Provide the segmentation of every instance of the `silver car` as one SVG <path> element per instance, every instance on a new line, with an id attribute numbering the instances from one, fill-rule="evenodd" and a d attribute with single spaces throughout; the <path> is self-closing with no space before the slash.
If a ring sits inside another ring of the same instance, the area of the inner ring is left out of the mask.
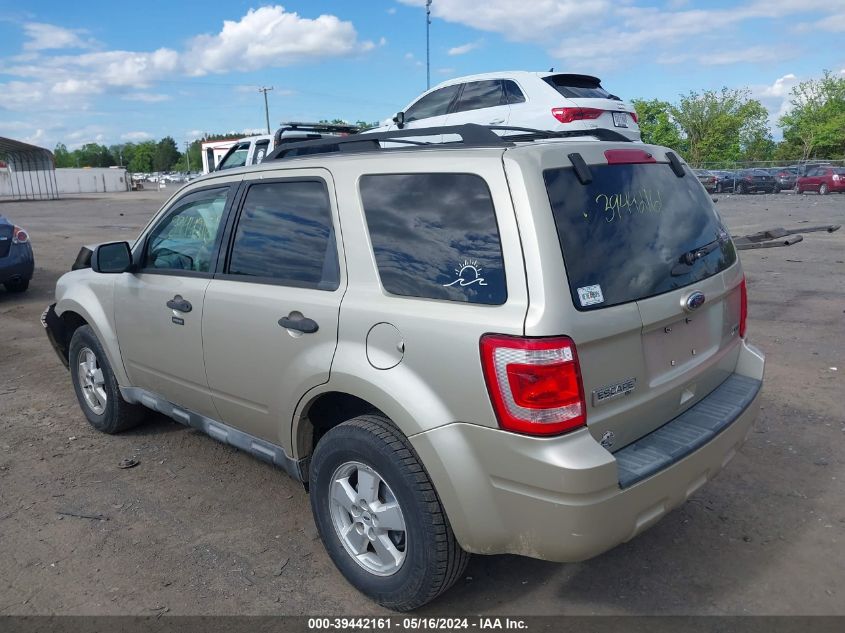
<path id="1" fill-rule="evenodd" d="M 515 143 L 477 125 L 296 142 L 273 152 L 259 165 L 216 173 L 186 185 L 163 206 L 133 244 L 118 242 L 82 249 L 74 268 L 57 282 L 56 301 L 42 316 L 48 335 L 70 373 L 83 413 L 94 427 L 110 434 L 131 428 L 152 408 L 275 464 L 306 485 L 321 540 L 341 573 L 363 593 L 390 609 L 411 610 L 437 597 L 459 578 L 470 554 L 516 554 L 556 561 L 583 561 L 637 536 L 707 483 L 737 453 L 758 411 L 765 358 L 746 339 L 746 282 L 733 242 L 699 180 L 671 150 L 584 133 L 566 139 L 544 131 Z M 460 143 L 400 147 L 383 142 L 416 135 L 460 135 Z"/>

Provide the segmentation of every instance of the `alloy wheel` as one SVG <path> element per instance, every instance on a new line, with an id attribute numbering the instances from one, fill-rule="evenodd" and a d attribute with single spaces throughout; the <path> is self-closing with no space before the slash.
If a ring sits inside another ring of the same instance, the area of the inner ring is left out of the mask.
<path id="1" fill-rule="evenodd" d="M 381 475 L 369 466 L 357 461 L 350 461 L 340 465 L 333 474 L 330 486 L 330 508 L 332 523 L 338 537 L 349 555 L 366 571 L 379 576 L 388 576 L 397 572 L 405 561 L 407 549 L 407 535 L 405 519 L 397 498 Z"/>
<path id="2" fill-rule="evenodd" d="M 82 347 L 77 358 L 78 364 L 77 380 L 87 406 L 97 415 L 102 415 L 105 411 L 107 404 L 107 394 L 105 388 L 105 381 L 102 369 L 94 352 L 89 347 Z"/>

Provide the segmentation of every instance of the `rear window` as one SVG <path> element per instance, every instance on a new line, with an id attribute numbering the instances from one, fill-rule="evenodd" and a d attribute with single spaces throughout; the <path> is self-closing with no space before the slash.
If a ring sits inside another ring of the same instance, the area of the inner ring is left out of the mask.
<path id="1" fill-rule="evenodd" d="M 360 190 L 367 223 L 382 285 L 387 292 L 395 295 L 494 305 L 504 304 L 507 296 L 503 259 L 494 207 L 488 186 L 481 177 L 473 174 L 431 173 L 413 174 L 366 175 L 361 178 Z"/>
<path id="2" fill-rule="evenodd" d="M 724 227 L 704 189 L 692 174 L 678 179 L 668 164 L 591 165 L 592 183 L 582 185 L 571 168 L 544 170 L 544 178 L 565 263 L 574 305 L 580 310 L 592 310 L 646 298 L 687 286 L 725 270 L 736 261 L 736 253 Z M 688 252 L 693 263 L 689 265 L 683 262 Z"/>
<path id="3" fill-rule="evenodd" d="M 598 78 L 582 75 L 570 75 L 560 74 L 549 76 L 544 78 L 545 81 L 559 92 L 563 96 L 569 98 L 602 98 L 607 99 L 614 97 L 602 87 Z"/>

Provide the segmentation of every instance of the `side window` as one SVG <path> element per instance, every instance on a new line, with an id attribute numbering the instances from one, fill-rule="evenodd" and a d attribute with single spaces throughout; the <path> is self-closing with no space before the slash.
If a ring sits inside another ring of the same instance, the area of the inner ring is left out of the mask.
<path id="1" fill-rule="evenodd" d="M 504 80 L 503 82 L 508 105 L 509 104 L 513 104 L 524 103 L 526 100 L 524 95 L 518 85 L 513 80 Z"/>
<path id="2" fill-rule="evenodd" d="M 248 155 L 250 143 L 248 142 L 236 144 L 223 158 L 217 168 L 218 171 L 233 168 L 245 166 Z"/>
<path id="3" fill-rule="evenodd" d="M 360 190 L 367 223 L 382 285 L 387 292 L 396 295 L 494 305 L 504 304 L 507 296 L 504 266 L 498 229 L 490 191 L 485 181 L 477 175 L 448 173 L 368 175 L 361 178 Z"/>
<path id="4" fill-rule="evenodd" d="M 244 276 L 291 286 L 334 291 L 339 285 L 339 266 L 329 198 L 325 183 L 321 181 L 288 181 L 256 184 L 249 187 L 236 228 L 227 270 L 228 275 Z"/>
<path id="5" fill-rule="evenodd" d="M 269 139 L 261 140 L 256 142 L 255 147 L 253 158 L 253 164 L 260 164 L 264 159 L 267 153 L 269 145 Z"/>
<path id="6" fill-rule="evenodd" d="M 224 187 L 200 191 L 189 194 L 177 202 L 167 214 L 150 233 L 145 244 L 142 267 L 146 269 L 199 272 L 207 273 L 211 271 L 213 257 L 221 228 L 221 221 L 225 207 L 229 188 Z"/>
<path id="7" fill-rule="evenodd" d="M 455 111 L 460 112 L 497 106 L 507 103 L 502 88 L 502 82 L 499 80 L 490 80 L 484 81 L 466 83 Z"/>
<path id="8" fill-rule="evenodd" d="M 405 113 L 405 122 L 410 122 L 416 120 L 438 116 L 442 116 L 447 114 L 449 106 L 458 91 L 460 84 L 442 88 L 431 93 L 423 97 L 407 109 Z"/>

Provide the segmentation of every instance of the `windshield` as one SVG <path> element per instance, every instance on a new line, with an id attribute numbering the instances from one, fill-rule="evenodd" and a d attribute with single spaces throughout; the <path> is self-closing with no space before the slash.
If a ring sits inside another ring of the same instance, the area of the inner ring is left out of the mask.
<path id="1" fill-rule="evenodd" d="M 679 179 L 666 163 L 649 164 L 591 165 L 592 183 L 581 185 L 572 167 L 544 170 L 544 177 L 575 306 L 580 310 L 597 309 L 646 298 L 690 285 L 724 270 L 736 262 L 736 252 L 708 195 L 693 173 Z M 701 248 L 715 243 L 713 250 Z M 688 254 L 697 252 L 698 256 L 691 259 Z"/>
<path id="2" fill-rule="evenodd" d="M 247 141 L 247 143 L 239 143 L 231 148 L 221 161 L 217 168 L 218 171 L 230 168 L 240 167 L 245 166 L 250 145 Z"/>

